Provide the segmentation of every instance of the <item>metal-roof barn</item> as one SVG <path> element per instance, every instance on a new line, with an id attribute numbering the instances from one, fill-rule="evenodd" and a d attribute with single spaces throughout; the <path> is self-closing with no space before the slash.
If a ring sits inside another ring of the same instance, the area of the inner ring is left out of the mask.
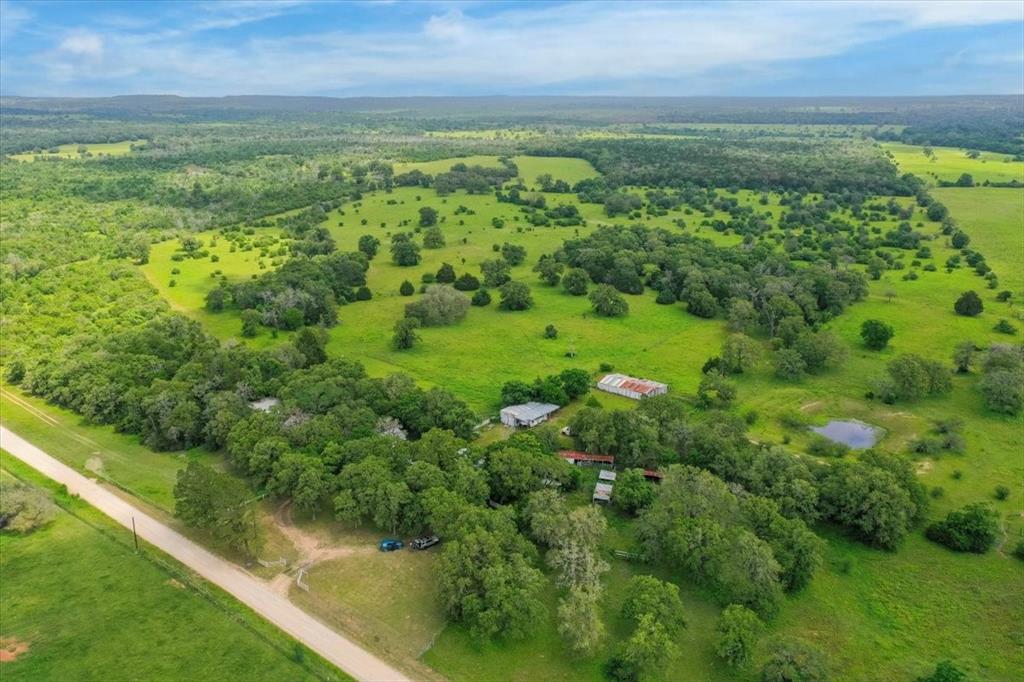
<path id="1" fill-rule="evenodd" d="M 667 384 L 645 379 L 640 379 L 621 374 L 608 374 L 598 382 L 597 389 L 634 399 L 640 399 L 667 393 L 668 388 Z"/>
<path id="2" fill-rule="evenodd" d="M 617 479 L 617 474 L 613 471 L 603 469 L 599 471 L 599 480 L 604 481 L 613 482 Z"/>
<path id="3" fill-rule="evenodd" d="M 523 404 L 507 406 L 500 411 L 501 423 L 512 428 L 523 427 L 533 427 L 547 420 L 550 415 L 559 409 L 558 405 L 531 401 Z"/>

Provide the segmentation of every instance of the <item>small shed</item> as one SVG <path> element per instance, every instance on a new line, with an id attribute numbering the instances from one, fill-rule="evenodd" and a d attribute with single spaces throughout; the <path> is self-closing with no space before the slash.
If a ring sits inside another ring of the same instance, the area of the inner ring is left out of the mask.
<path id="1" fill-rule="evenodd" d="M 607 374 L 598 382 L 597 389 L 637 400 L 667 393 L 668 388 L 667 384 L 645 379 L 636 378 L 621 374 Z"/>
<path id="2" fill-rule="evenodd" d="M 614 466 L 615 456 L 607 455 L 592 454 L 573 450 L 561 450 L 558 454 L 570 463 L 579 466 L 588 466 L 598 464 Z"/>
<path id="3" fill-rule="evenodd" d="M 616 472 L 603 469 L 600 470 L 598 478 L 602 481 L 614 482 L 617 476 Z"/>
<path id="4" fill-rule="evenodd" d="M 597 482 L 595 486 L 592 498 L 593 503 L 607 504 L 610 503 L 612 495 L 613 487 L 611 484 Z"/>
<path id="5" fill-rule="evenodd" d="M 646 469 L 643 473 L 644 476 L 647 480 L 655 482 L 660 482 L 664 478 L 664 474 L 657 470 Z"/>
<path id="6" fill-rule="evenodd" d="M 551 414 L 559 409 L 558 405 L 531 401 L 523 404 L 507 406 L 500 411 L 501 424 L 514 428 L 535 426 L 547 420 Z"/>

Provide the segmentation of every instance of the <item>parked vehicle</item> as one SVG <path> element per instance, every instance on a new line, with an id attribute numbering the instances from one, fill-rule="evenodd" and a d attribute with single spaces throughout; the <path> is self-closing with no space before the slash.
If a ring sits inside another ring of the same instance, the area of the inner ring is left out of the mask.
<path id="1" fill-rule="evenodd" d="M 380 541 L 378 546 L 380 551 L 389 552 L 401 549 L 404 545 L 403 541 L 391 538 L 385 538 Z"/>
<path id="2" fill-rule="evenodd" d="M 439 537 L 435 535 L 428 536 L 424 536 L 414 539 L 411 543 L 411 549 L 424 550 L 439 543 Z"/>

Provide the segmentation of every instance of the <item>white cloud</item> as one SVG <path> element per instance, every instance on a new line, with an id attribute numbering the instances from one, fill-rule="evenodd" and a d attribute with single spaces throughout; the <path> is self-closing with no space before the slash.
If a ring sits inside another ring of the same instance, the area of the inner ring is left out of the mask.
<path id="1" fill-rule="evenodd" d="M 104 43 L 102 37 L 96 33 L 84 30 L 79 30 L 69 35 L 62 40 L 58 46 L 58 50 L 72 55 L 92 58 L 96 59 L 102 56 L 104 47 Z"/>
<path id="2" fill-rule="evenodd" d="M 325 29 L 297 36 L 252 39 L 213 44 L 203 39 L 203 32 L 258 21 L 296 10 L 299 0 L 222 2 L 203 4 L 190 18 L 163 26 L 158 32 L 111 27 L 101 35 L 82 29 L 65 36 L 58 49 L 35 56 L 57 84 L 55 94 L 72 94 L 86 80 L 91 92 L 168 92 L 184 94 L 307 93 L 373 92 L 383 94 L 445 94 L 464 89 L 495 93 L 586 84 L 593 93 L 633 83 L 632 93 L 643 94 L 641 83 L 690 82 L 713 92 L 715 75 L 727 70 L 734 79 L 764 79 L 779 71 L 789 77 L 798 60 L 841 55 L 859 45 L 924 29 L 979 25 L 1020 20 L 1024 4 L 1017 2 L 733 2 L 717 4 L 592 2 L 551 6 L 525 3 L 515 8 L 479 16 L 470 5 L 439 5 L 437 13 L 414 24 L 405 21 L 393 28 L 357 31 L 339 27 L 340 22 L 325 22 Z"/>

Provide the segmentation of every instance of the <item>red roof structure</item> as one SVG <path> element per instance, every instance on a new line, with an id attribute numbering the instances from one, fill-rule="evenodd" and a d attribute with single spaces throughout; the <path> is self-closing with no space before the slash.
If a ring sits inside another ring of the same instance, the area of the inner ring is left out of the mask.
<path id="1" fill-rule="evenodd" d="M 614 465 L 615 457 L 610 455 L 598 455 L 572 450 L 559 451 L 559 455 L 563 458 L 573 463 L 581 462 Z"/>

